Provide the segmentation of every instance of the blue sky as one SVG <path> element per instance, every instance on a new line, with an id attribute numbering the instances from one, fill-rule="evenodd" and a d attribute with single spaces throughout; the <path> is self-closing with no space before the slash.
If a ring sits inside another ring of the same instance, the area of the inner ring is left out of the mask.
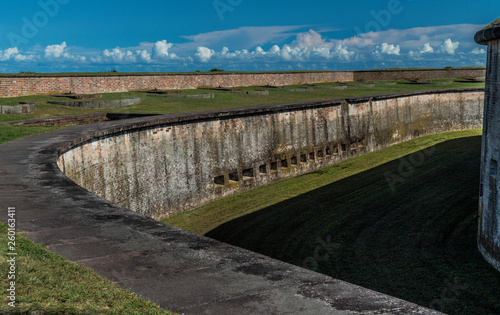
<path id="1" fill-rule="evenodd" d="M 16 73 L 22 71 L 51 72 L 106 71 L 115 69 L 121 72 L 132 71 L 205 71 L 215 67 L 230 70 L 252 71 L 261 70 L 354 70 L 401 67 L 484 66 L 486 58 L 485 47 L 475 44 L 473 40 L 474 33 L 500 16 L 500 1 L 489 0 L 478 2 L 458 0 L 416 0 L 286 1 L 234 0 L 180 1 L 72 0 L 19 0 L 6 2 L 0 14 L 0 72 Z"/>

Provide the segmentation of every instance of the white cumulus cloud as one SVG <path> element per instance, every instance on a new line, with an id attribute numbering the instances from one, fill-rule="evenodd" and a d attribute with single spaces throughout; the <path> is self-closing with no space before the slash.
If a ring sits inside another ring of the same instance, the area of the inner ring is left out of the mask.
<path id="1" fill-rule="evenodd" d="M 311 29 L 307 32 L 298 34 L 295 41 L 293 41 L 291 45 L 300 48 L 313 48 L 326 47 L 331 48 L 334 44 L 326 41 L 320 34 L 315 31 Z"/>
<path id="2" fill-rule="evenodd" d="M 157 41 L 154 45 L 152 50 L 152 54 L 153 58 L 166 58 L 175 59 L 176 55 L 172 53 L 169 52 L 169 49 L 173 47 L 173 43 L 169 43 L 165 40 L 161 40 L 163 41 Z"/>
<path id="3" fill-rule="evenodd" d="M 451 55 L 454 55 L 456 51 L 460 44 L 457 40 L 457 42 L 451 42 L 453 41 L 449 38 L 445 40 L 441 46 L 441 51 L 447 53 Z"/>
<path id="4" fill-rule="evenodd" d="M 212 57 L 215 53 L 214 50 L 212 50 L 206 47 L 200 46 L 201 47 L 197 47 L 195 55 L 196 59 L 197 58 L 202 62 L 208 62 Z"/>
<path id="5" fill-rule="evenodd" d="M 476 48 L 472 50 L 471 53 L 477 55 L 481 55 L 486 54 L 486 50 L 482 48 Z"/>
<path id="6" fill-rule="evenodd" d="M 378 55 L 382 54 L 393 55 L 400 55 L 400 46 L 386 43 L 382 43 L 381 45 L 376 47 L 376 49 L 374 53 Z"/>
<path id="7" fill-rule="evenodd" d="M 50 45 L 46 47 L 45 52 L 45 57 L 51 57 L 58 58 L 62 56 L 67 46 L 66 42 L 64 42 L 59 45 Z"/>
<path id="8" fill-rule="evenodd" d="M 51 60 L 60 58 L 74 61 L 78 61 L 82 62 L 86 60 L 86 56 L 74 55 L 70 54 L 68 51 L 66 42 L 62 42 L 61 44 L 49 45 L 45 48 L 44 52 L 45 54 L 45 58 Z"/>
<path id="9" fill-rule="evenodd" d="M 428 43 L 426 43 L 421 49 L 420 47 L 419 53 L 423 54 L 428 53 L 433 53 L 434 51 L 433 47 Z"/>

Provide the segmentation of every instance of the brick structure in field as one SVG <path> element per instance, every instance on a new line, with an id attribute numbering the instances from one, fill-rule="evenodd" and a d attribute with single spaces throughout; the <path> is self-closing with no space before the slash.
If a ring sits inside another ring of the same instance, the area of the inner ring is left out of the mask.
<path id="1" fill-rule="evenodd" d="M 476 42 L 480 44 L 484 44 L 488 46 L 488 56 L 486 82 L 483 127 L 480 192 L 479 223 L 478 243 L 479 249 L 487 261 L 493 265 L 496 269 L 500 270 L 500 206 L 498 194 L 500 190 L 498 178 L 500 155 L 500 96 L 499 92 L 500 84 L 500 18 L 477 33 L 475 37 Z"/>

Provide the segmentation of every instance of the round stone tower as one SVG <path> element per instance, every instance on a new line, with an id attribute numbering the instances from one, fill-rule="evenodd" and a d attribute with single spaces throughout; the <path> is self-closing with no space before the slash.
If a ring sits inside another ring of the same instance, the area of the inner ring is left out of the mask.
<path id="1" fill-rule="evenodd" d="M 498 178 L 500 157 L 500 18 L 480 31 L 475 36 L 476 43 L 488 45 L 486 83 L 483 128 L 481 168 L 480 193 L 478 246 L 480 251 L 488 262 L 492 264 L 496 269 L 500 270 L 500 179 Z"/>

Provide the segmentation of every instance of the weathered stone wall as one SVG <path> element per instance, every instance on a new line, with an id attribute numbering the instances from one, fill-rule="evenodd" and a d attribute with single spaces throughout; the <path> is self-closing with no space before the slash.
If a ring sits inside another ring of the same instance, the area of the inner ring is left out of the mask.
<path id="1" fill-rule="evenodd" d="M 486 72 L 485 69 L 432 69 L 428 70 L 401 70 L 389 71 L 385 70 L 377 71 L 354 71 L 354 81 L 358 81 L 395 80 L 419 80 L 442 79 L 465 78 L 474 78 L 485 77 Z"/>
<path id="2" fill-rule="evenodd" d="M 484 111 L 484 119 L 481 168 L 480 198 L 479 217 L 480 215 L 479 226 L 478 243 L 479 249 L 488 262 L 490 262 L 496 269 L 500 270 L 500 216 L 499 189 L 500 181 L 498 181 L 500 154 L 500 92 L 500 26 L 489 27 L 481 31 L 476 34 L 476 42 L 483 44 L 488 44 L 488 56 Z"/>
<path id="3" fill-rule="evenodd" d="M 206 73 L 168 74 L 128 74 L 106 75 L 73 75 L 29 76 L 24 75 L 0 76 L 0 97 L 9 97 L 55 93 L 66 93 L 70 92 L 79 94 L 94 93 L 126 92 L 131 90 L 162 89 L 189 89 L 201 87 L 219 87 L 252 86 L 271 85 L 275 86 L 327 82 L 367 81 L 376 80 L 431 79 L 442 78 L 485 77 L 485 70 L 458 70 L 418 70 L 386 71 L 335 71 L 313 72 L 280 72 L 258 73 Z"/>
<path id="4" fill-rule="evenodd" d="M 155 218 L 172 215 L 221 197 L 246 189 L 267 184 L 276 180 L 293 176 L 335 163 L 348 157 L 361 154 L 423 135 L 452 130 L 480 128 L 482 123 L 483 90 L 466 90 L 400 93 L 375 97 L 361 97 L 352 99 L 282 105 L 199 114 L 190 114 L 153 117 L 147 124 L 126 126 L 108 134 L 100 134 L 63 152 L 58 161 L 60 168 L 76 183 L 104 198 L 130 209 Z"/>
<path id="5" fill-rule="evenodd" d="M 33 103 L 23 103 L 25 104 L 11 105 L 4 105 L 0 106 L 0 114 L 30 114 L 34 112 L 35 110 L 36 105 Z"/>
<path id="6" fill-rule="evenodd" d="M 140 104 L 141 100 L 138 96 L 130 99 L 108 100 L 89 100 L 67 101 L 49 101 L 48 104 L 54 104 L 72 107 L 89 108 L 93 108 L 110 109 L 129 106 Z"/>

